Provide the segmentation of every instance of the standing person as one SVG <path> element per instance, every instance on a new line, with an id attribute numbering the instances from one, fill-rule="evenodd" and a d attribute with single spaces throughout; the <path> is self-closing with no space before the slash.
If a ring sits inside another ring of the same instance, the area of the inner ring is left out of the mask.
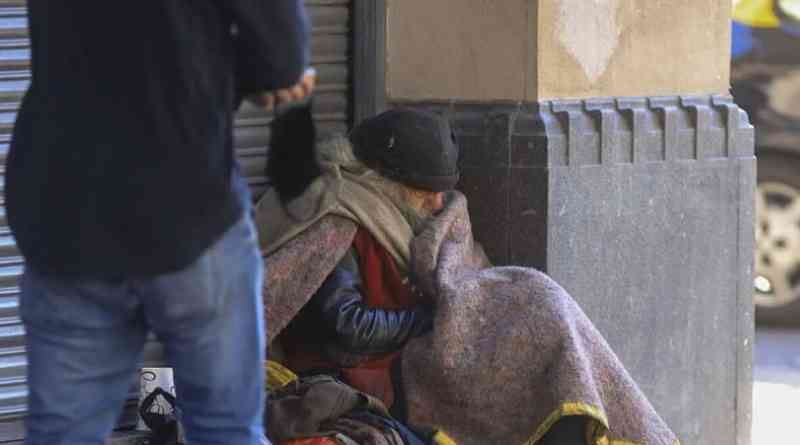
<path id="1" fill-rule="evenodd" d="M 200 0 L 76 1 L 28 0 L 33 78 L 17 120 L 7 166 L 7 203 L 10 225 L 27 263 L 21 286 L 21 311 L 27 334 L 29 409 L 26 444 L 42 445 L 98 445 L 110 434 L 140 363 L 147 332 L 153 330 L 163 343 L 174 374 L 189 445 L 255 445 L 262 440 L 264 330 L 260 295 L 262 266 L 250 213 L 250 196 L 236 169 L 232 144 L 233 112 L 237 97 L 247 97 L 266 107 L 307 96 L 313 88 L 314 74 L 305 70 L 309 62 L 309 23 L 301 0 Z"/>

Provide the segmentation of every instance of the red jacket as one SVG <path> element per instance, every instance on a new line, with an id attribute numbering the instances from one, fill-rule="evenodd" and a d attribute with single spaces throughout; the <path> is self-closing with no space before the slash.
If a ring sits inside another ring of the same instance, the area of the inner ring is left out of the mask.
<path id="1" fill-rule="evenodd" d="M 319 323 L 313 325 L 300 323 L 294 326 L 293 322 L 281 340 L 287 354 L 287 366 L 295 372 L 302 373 L 317 370 L 335 370 L 348 383 L 357 389 L 381 399 L 388 407 L 394 403 L 394 393 L 391 375 L 391 368 L 400 355 L 399 350 L 363 360 L 353 367 L 345 367 L 326 358 L 319 346 L 319 334 L 315 340 L 310 330 L 318 331 Z M 424 297 L 414 292 L 408 282 L 402 278 L 395 262 L 391 256 L 366 229 L 359 227 L 353 242 L 353 247 L 357 255 L 357 263 L 361 278 L 360 292 L 363 299 L 363 304 L 370 308 L 392 310 L 419 308 L 425 301 Z"/>

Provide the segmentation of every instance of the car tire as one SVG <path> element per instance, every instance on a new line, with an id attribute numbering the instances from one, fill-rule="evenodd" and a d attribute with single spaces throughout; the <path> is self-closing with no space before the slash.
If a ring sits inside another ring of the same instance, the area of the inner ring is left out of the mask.
<path id="1" fill-rule="evenodd" d="M 756 214 L 756 245 L 754 275 L 754 294 L 756 322 L 760 324 L 789 325 L 800 325 L 800 210 L 800 194 L 800 154 L 795 156 L 781 153 L 763 152 L 758 155 Z"/>

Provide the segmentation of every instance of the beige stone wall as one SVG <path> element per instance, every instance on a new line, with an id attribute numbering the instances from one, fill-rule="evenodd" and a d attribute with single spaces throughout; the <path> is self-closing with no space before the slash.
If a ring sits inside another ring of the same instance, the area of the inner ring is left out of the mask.
<path id="1" fill-rule="evenodd" d="M 387 0 L 387 93 L 390 98 L 409 99 L 442 99 L 447 98 L 470 99 L 517 99 L 525 96 L 529 53 L 527 46 L 530 21 L 527 12 L 530 5 L 528 0 Z"/>
<path id="2" fill-rule="evenodd" d="M 659 95 L 697 93 L 726 93 L 729 87 L 730 41 L 730 0 L 543 0 L 538 2 L 539 51 L 538 98 Z"/>
<path id="3" fill-rule="evenodd" d="M 730 0 L 387 0 L 387 94 L 390 100 L 518 100 L 705 93 L 727 93 L 729 84 Z"/>

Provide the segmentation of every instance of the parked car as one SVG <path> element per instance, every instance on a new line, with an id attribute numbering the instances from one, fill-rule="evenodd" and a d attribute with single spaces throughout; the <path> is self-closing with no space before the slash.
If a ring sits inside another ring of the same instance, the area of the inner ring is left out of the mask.
<path id="1" fill-rule="evenodd" d="M 747 111 L 756 130 L 756 147 L 758 159 L 756 213 L 756 246 L 754 276 L 754 299 L 756 307 L 756 322 L 761 323 L 800 325 L 800 0 L 734 0 L 732 91 L 736 102 Z"/>

